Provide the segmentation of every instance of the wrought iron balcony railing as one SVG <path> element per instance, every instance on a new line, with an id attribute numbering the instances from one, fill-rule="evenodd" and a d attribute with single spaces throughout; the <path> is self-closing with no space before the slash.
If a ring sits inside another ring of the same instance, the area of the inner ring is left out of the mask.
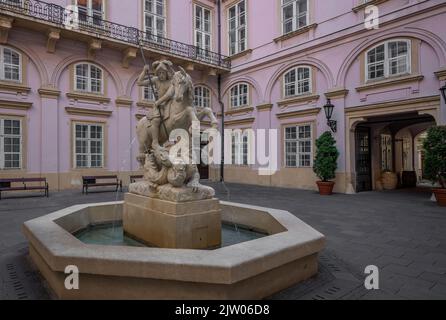
<path id="1" fill-rule="evenodd" d="M 202 49 L 198 47 L 169 39 L 161 36 L 141 31 L 136 28 L 126 26 L 105 20 L 97 16 L 88 16 L 80 13 L 76 15 L 74 11 L 70 10 L 58 5 L 37 0 L 0 0 L 0 5 L 1 13 L 7 14 L 11 13 L 15 15 L 24 16 L 44 21 L 63 29 L 85 32 L 95 37 L 108 39 L 123 42 L 135 46 L 142 45 L 144 49 L 157 51 L 165 54 L 188 59 L 194 61 L 229 70 L 231 66 L 230 60 L 227 57 L 211 51 Z"/>

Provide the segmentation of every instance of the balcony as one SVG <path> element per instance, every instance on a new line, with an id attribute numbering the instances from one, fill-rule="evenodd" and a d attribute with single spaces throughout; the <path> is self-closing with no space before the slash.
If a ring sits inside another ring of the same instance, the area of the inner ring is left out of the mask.
<path id="1" fill-rule="evenodd" d="M 88 41 L 95 38 L 113 48 L 122 49 L 132 49 L 135 54 L 140 45 L 152 58 L 166 57 L 176 63 L 193 65 L 197 65 L 199 69 L 207 69 L 222 72 L 230 71 L 231 65 L 230 60 L 225 56 L 194 46 L 155 35 L 130 27 L 105 20 L 97 16 L 93 17 L 78 13 L 76 20 L 74 12 L 58 5 L 37 0 L 0 0 L 0 14 L 14 18 L 14 25 L 39 31 L 58 30 L 64 37 Z"/>

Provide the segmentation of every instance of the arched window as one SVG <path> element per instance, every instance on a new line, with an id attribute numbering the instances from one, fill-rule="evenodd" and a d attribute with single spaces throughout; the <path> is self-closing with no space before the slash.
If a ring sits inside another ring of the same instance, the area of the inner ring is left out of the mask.
<path id="1" fill-rule="evenodd" d="M 209 108 L 211 105 L 210 90 L 207 88 L 203 86 L 196 86 L 194 89 L 194 105 L 195 107 L 204 108 Z"/>
<path id="2" fill-rule="evenodd" d="M 249 104 L 249 85 L 246 83 L 241 83 L 234 85 L 230 90 L 230 104 L 231 108 L 238 108 L 246 106 L 250 105 Z"/>
<path id="3" fill-rule="evenodd" d="M 312 92 L 312 88 L 311 69 L 310 67 L 295 67 L 284 74 L 284 96 L 289 97 L 296 96 Z"/>
<path id="4" fill-rule="evenodd" d="M 8 47 L 0 46 L 0 80 L 9 81 L 21 82 L 22 67 L 21 58 L 21 54 L 14 50 Z"/>
<path id="5" fill-rule="evenodd" d="M 103 93 L 103 70 L 99 67 L 90 63 L 80 63 L 75 65 L 75 90 L 90 93 L 99 94 Z"/>
<path id="6" fill-rule="evenodd" d="M 377 80 L 409 73 L 411 72 L 410 40 L 391 40 L 380 44 L 367 51 L 366 56 L 366 80 Z"/>

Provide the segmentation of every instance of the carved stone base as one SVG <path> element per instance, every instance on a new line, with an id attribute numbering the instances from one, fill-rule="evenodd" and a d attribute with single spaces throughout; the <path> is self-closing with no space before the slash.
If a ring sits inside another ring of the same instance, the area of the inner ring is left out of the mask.
<path id="1" fill-rule="evenodd" d="M 203 185 L 199 185 L 196 189 L 189 187 L 176 188 L 168 184 L 158 187 L 156 191 L 150 187 L 150 183 L 146 181 L 141 181 L 129 185 L 129 191 L 130 193 L 152 198 L 156 198 L 162 200 L 174 202 L 185 202 L 202 200 L 211 199 L 215 196 L 215 190 L 209 187 Z"/>
<path id="2" fill-rule="evenodd" d="M 219 247 L 221 244 L 221 211 L 218 199 L 211 199 L 178 203 L 127 193 L 125 196 L 123 216 L 123 227 L 126 234 L 130 237 L 150 245 L 162 248 L 191 249 L 206 249 Z"/>

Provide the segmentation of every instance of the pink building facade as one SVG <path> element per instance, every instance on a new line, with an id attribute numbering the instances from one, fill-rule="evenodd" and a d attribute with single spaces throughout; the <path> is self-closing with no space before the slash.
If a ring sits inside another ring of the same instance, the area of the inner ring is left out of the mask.
<path id="1" fill-rule="evenodd" d="M 166 58 L 185 68 L 194 78 L 197 106 L 210 106 L 225 124 L 225 129 L 237 130 L 225 139 L 229 144 L 224 171 L 225 181 L 315 190 L 317 177 L 312 172 L 316 138 L 329 129 L 324 108 L 329 98 L 334 106 L 332 118 L 337 123 L 335 136 L 340 153 L 335 191 L 350 193 L 378 189 L 382 170 L 392 170 L 402 177 L 404 172 L 413 172 L 421 182 L 423 154 L 420 146 L 425 130 L 434 124 L 446 124 L 446 106 L 438 91 L 446 79 L 446 33 L 443 27 L 446 16 L 446 2 L 441 0 L 334 1 L 318 0 L 234 0 L 218 1 L 160 0 L 154 1 L 82 0 L 49 0 L 55 7 L 39 1 L 0 0 L 0 177 L 46 176 L 52 189 L 80 188 L 82 175 L 118 174 L 127 184 L 130 176 L 140 173 L 136 159 L 138 148 L 134 130 L 138 120 L 153 107 L 150 91 L 137 87 L 136 81 L 143 64 L 137 44 L 142 40 L 146 58 L 150 61 Z M 249 129 L 276 132 L 267 148 L 277 159 L 277 171 L 259 175 L 260 164 L 255 154 L 259 136 L 248 134 Z M 371 29 L 366 20 L 367 5 L 375 5 L 379 12 L 379 26 Z M 78 5 L 78 25 L 69 24 L 61 8 Z M 208 169 L 210 179 L 220 180 L 220 167 L 212 164 Z"/>

